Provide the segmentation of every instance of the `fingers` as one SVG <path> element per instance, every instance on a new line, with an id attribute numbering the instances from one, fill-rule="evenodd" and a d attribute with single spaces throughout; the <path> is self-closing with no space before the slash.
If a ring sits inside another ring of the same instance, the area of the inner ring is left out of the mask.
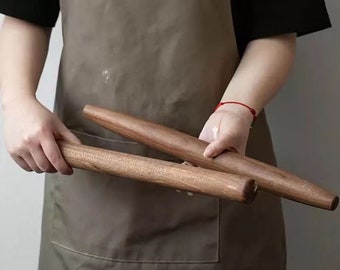
<path id="1" fill-rule="evenodd" d="M 72 168 L 67 164 L 63 157 L 57 144 L 54 136 L 52 131 L 44 131 L 39 138 L 39 140 L 34 139 L 26 140 L 26 143 L 22 143 L 20 147 L 14 147 L 9 151 L 14 161 L 22 168 L 27 171 L 34 171 L 39 174 L 44 172 L 51 173 L 59 172 L 63 174 L 68 175 L 72 174 L 73 172 Z M 73 142 L 78 141 L 73 139 Z"/>
<path id="2" fill-rule="evenodd" d="M 64 174 L 72 174 L 72 170 L 65 161 L 55 140 L 60 139 L 76 144 L 81 143 L 65 126 L 57 117 L 33 98 L 29 98 L 23 102 L 19 109 L 7 110 L 5 125 L 5 130 L 6 144 L 8 151 L 14 160 L 19 166 L 28 171 L 35 171 L 38 173 L 45 172 L 52 173 L 58 171 Z M 24 117 L 26 121 L 21 121 Z"/>
<path id="3" fill-rule="evenodd" d="M 32 157 L 36 164 L 42 172 L 53 173 L 57 172 L 57 171 L 53 165 L 50 162 L 46 156 L 41 146 L 40 145 L 31 150 L 31 153 Z"/>
<path id="4" fill-rule="evenodd" d="M 41 142 L 41 145 L 44 152 L 46 156 L 49 161 L 57 171 L 61 172 L 63 174 L 67 175 L 71 175 L 73 172 L 72 168 L 68 165 L 64 159 L 64 158 L 61 153 L 59 147 L 54 138 L 53 134 L 50 134 L 49 137 L 44 138 Z"/>
<path id="5" fill-rule="evenodd" d="M 30 167 L 25 161 L 24 159 L 23 159 L 19 156 L 13 155 L 12 157 L 15 162 L 23 169 L 29 172 L 32 172 L 33 171 Z"/>
<path id="6" fill-rule="evenodd" d="M 212 114 L 204 126 L 202 130 L 200 135 L 200 139 L 207 141 L 209 144 L 204 151 L 203 155 L 208 158 L 214 158 L 216 157 L 225 151 L 232 151 L 244 155 L 246 147 L 249 134 L 249 126 L 237 115 L 227 112 L 223 112 L 218 114 L 216 113 Z"/>
<path id="7" fill-rule="evenodd" d="M 68 129 L 67 129 L 63 124 L 58 127 L 59 129 L 58 134 L 61 138 L 61 139 L 65 140 L 65 141 L 70 143 L 81 144 L 81 141 Z"/>
<path id="8" fill-rule="evenodd" d="M 205 150 L 203 155 L 208 158 L 213 158 L 219 155 L 225 151 L 227 150 L 239 153 L 239 152 L 235 147 L 231 146 L 229 140 L 225 138 L 219 134 L 219 128 L 218 128 L 214 126 L 211 131 L 211 135 L 213 139 L 212 141 Z"/>
<path id="9" fill-rule="evenodd" d="M 31 144 L 27 142 L 25 144 L 21 144 L 21 146 L 17 147 L 13 147 L 9 148 L 9 153 L 14 161 L 22 168 L 27 171 L 32 172 L 30 171 L 34 171 L 39 174 L 43 172 L 43 170 L 39 168 L 39 167 L 32 156 L 29 148 Z"/>
<path id="10" fill-rule="evenodd" d="M 216 157 L 222 153 L 227 150 L 230 151 L 237 153 L 239 153 L 239 151 L 234 147 L 229 146 L 227 143 L 222 140 L 216 140 L 209 144 L 207 148 L 205 150 L 203 155 L 208 158 L 212 158 Z"/>
<path id="11" fill-rule="evenodd" d="M 203 153 L 204 157 L 208 158 L 212 158 L 216 156 L 216 154 L 218 151 L 218 146 L 216 142 L 212 142 L 214 143 L 210 143 Z"/>
<path id="12" fill-rule="evenodd" d="M 12 155 L 12 157 L 17 164 L 22 168 L 27 171 L 34 171 L 39 174 L 45 172 L 53 173 L 56 172 L 55 168 L 53 167 L 44 154 L 40 146 L 34 146 L 36 147 L 30 149 L 30 151 L 22 152 L 20 156 L 18 155 Z"/>
<path id="13" fill-rule="evenodd" d="M 225 150 L 223 142 L 219 140 L 216 140 L 211 143 L 210 143 L 204 152 L 204 156 L 208 158 L 212 158 L 217 156 L 223 152 Z"/>
<path id="14" fill-rule="evenodd" d="M 32 156 L 29 152 L 26 152 L 22 154 L 21 157 L 31 169 L 32 170 L 39 174 L 41 174 L 43 172 L 38 166 L 34 160 Z"/>

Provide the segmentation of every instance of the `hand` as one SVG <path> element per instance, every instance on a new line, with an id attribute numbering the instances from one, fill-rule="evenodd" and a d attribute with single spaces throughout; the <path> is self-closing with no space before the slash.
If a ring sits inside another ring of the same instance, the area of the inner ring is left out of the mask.
<path id="1" fill-rule="evenodd" d="M 72 174 L 73 170 L 65 161 L 55 140 L 60 139 L 72 143 L 80 144 L 80 142 L 76 136 L 71 133 L 57 117 L 43 106 L 33 96 L 26 96 L 15 100 L 8 104 L 4 108 L 4 120 L 5 140 L 8 151 L 15 162 L 21 167 L 27 171 L 34 171 L 38 173 L 46 172 L 51 173 L 59 172 L 66 175 Z"/>
<path id="2" fill-rule="evenodd" d="M 227 104 L 220 107 L 217 111 L 212 114 L 204 126 L 199 137 L 202 140 L 204 140 L 210 143 L 204 153 L 204 157 L 212 158 L 217 156 L 226 150 L 238 152 L 239 153 L 245 155 L 246 147 L 250 128 L 253 118 L 248 109 L 242 107 L 238 105 L 231 104 Z"/>

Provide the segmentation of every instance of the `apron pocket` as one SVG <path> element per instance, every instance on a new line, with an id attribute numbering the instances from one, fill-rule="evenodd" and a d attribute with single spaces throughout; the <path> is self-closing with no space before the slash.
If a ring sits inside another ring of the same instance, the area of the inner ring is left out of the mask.
<path id="1" fill-rule="evenodd" d="M 52 243 L 67 250 L 80 254 L 108 261 L 158 263 L 211 263 L 218 262 L 219 254 L 219 199 L 201 195 L 190 196 L 184 191 L 179 192 L 173 189 L 88 171 L 75 169 L 73 176 L 63 176 L 59 174 L 51 175 L 55 185 L 54 194 L 55 200 L 53 216 L 53 228 Z M 83 133 L 75 132 L 85 144 L 141 155 L 154 156 L 155 152 L 144 146 L 131 141 L 118 141 L 101 138 Z M 163 159 L 174 160 L 161 154 L 156 155 Z"/>

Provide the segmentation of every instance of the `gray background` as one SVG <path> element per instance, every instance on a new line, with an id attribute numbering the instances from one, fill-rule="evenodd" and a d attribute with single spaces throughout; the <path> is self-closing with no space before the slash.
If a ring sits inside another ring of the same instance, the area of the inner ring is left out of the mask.
<path id="1" fill-rule="evenodd" d="M 295 68 L 289 80 L 286 85 L 268 107 L 269 119 L 279 166 L 291 171 L 339 194 L 340 190 L 339 172 L 340 162 L 340 93 L 339 89 L 340 61 L 340 2 L 335 0 L 327 2 L 333 25 L 332 29 L 321 32 L 299 39 L 298 53 Z M 16 270 L 20 269 L 33 270 L 37 269 L 40 237 L 40 227 L 43 197 L 43 176 L 21 171 L 10 159 L 5 149 L 3 138 L 3 126 L 1 121 L 0 128 L 0 256 L 1 269 L 8 270 Z M 288 270 L 298 270 L 302 269 L 317 270 L 340 270 L 340 210 L 329 212 L 290 202 L 284 200 L 284 209 L 286 221 L 288 252 Z M 38 97 L 47 107 L 52 108 L 59 58 L 62 45 L 61 31 L 59 22 L 52 36 L 51 49 L 38 92 Z"/>

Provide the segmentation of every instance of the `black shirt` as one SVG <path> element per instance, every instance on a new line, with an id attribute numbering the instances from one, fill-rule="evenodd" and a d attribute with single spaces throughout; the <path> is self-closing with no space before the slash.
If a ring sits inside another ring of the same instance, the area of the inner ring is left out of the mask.
<path id="1" fill-rule="evenodd" d="M 240 54 L 243 53 L 248 43 L 252 40 L 270 36 L 288 33 L 297 33 L 298 36 L 324 29 L 331 26 L 324 0 L 231 0 L 233 19 L 236 38 Z M 54 27 L 59 13 L 59 0 L 0 0 L 0 13 L 28 21 L 46 27 Z"/>

